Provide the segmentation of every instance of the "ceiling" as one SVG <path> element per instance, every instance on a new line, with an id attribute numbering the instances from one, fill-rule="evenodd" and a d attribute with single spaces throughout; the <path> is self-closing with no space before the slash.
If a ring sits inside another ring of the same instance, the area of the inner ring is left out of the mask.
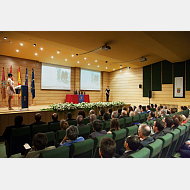
<path id="1" fill-rule="evenodd" d="M 121 64 L 123 69 L 125 67 L 137 68 L 157 62 L 161 61 L 165 59 L 173 63 L 183 61 L 190 59 L 190 55 L 189 51 L 190 47 L 190 31 L 145 31 L 147 32 L 139 31 L 0 31 L 0 55 L 10 56 L 27 59 L 36 60 L 42 62 L 68 66 L 85 68 L 89 69 L 109 72 L 120 69 Z M 76 56 L 78 54 L 88 52 L 104 45 L 106 42 L 112 49 L 107 51 L 100 49 L 90 53 Z M 147 61 L 143 62 L 139 62 L 139 57 L 146 57 Z M 8 37 L 5 41 L 4 37 Z M 15 51 L 19 49 L 19 53 Z M 33 46 L 34 43 L 38 45 Z M 39 49 L 43 47 L 43 50 Z M 22 42 L 23 46 L 20 45 Z"/>

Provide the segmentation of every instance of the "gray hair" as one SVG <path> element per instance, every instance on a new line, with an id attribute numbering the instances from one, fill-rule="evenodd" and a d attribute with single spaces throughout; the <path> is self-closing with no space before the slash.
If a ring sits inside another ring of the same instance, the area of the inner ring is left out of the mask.
<path id="1" fill-rule="evenodd" d="M 90 110 L 89 113 L 90 114 L 95 114 L 95 111 L 94 110 Z"/>
<path id="2" fill-rule="evenodd" d="M 148 137 L 151 133 L 151 129 L 149 125 L 145 124 L 141 124 L 139 127 L 139 131 L 142 132 L 142 133 L 144 137 Z"/>
<path id="3" fill-rule="evenodd" d="M 77 122 L 78 124 L 82 124 L 83 120 L 83 116 L 82 115 L 78 115 L 77 118 Z"/>
<path id="4" fill-rule="evenodd" d="M 113 118 L 117 118 L 118 116 L 118 112 L 117 111 L 113 111 L 112 114 Z"/>
<path id="5" fill-rule="evenodd" d="M 166 109 L 162 109 L 162 113 L 165 114 L 167 113 L 167 110 Z"/>
<path id="6" fill-rule="evenodd" d="M 91 114 L 90 117 L 91 122 L 94 122 L 92 121 L 96 120 L 96 115 L 95 114 Z"/>
<path id="7" fill-rule="evenodd" d="M 136 114 L 140 114 L 140 109 L 136 108 L 135 111 L 136 112 L 138 113 Z"/>

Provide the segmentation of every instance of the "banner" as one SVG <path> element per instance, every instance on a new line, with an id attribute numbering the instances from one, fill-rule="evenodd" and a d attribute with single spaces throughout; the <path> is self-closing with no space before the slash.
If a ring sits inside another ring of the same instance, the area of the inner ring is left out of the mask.
<path id="1" fill-rule="evenodd" d="M 2 87 L 1 91 L 2 95 L 2 99 L 5 99 L 6 98 L 5 87 L 5 80 L 4 67 L 3 67 L 2 80 Z"/>
<path id="2" fill-rule="evenodd" d="M 183 98 L 184 97 L 183 90 L 183 77 L 175 77 L 174 81 L 175 79 L 175 84 L 174 89 L 175 89 L 174 93 L 174 97 L 182 97 Z"/>
<path id="3" fill-rule="evenodd" d="M 10 73 L 12 73 L 12 64 L 10 68 Z M 12 76 L 12 80 L 13 82 L 13 78 Z M 13 95 L 12 98 L 13 100 Z"/>
<path id="4" fill-rule="evenodd" d="M 18 85 L 21 85 L 21 76 L 20 67 L 19 67 L 18 80 Z M 20 90 L 19 99 L 21 96 L 21 92 Z"/>
<path id="5" fill-rule="evenodd" d="M 32 74 L 31 87 L 32 98 L 34 99 L 35 97 L 35 87 L 34 74 L 34 70 L 32 68 Z"/>
<path id="6" fill-rule="evenodd" d="M 27 68 L 26 68 L 25 81 L 25 85 L 28 85 L 28 79 Z"/>

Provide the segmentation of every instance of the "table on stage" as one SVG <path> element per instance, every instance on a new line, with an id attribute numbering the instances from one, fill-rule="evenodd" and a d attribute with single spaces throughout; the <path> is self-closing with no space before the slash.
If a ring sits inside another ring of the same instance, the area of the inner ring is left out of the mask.
<path id="1" fill-rule="evenodd" d="M 79 102 L 79 95 L 77 94 L 66 94 L 66 102 L 70 103 L 73 102 L 74 104 L 78 104 Z M 90 103 L 89 95 L 83 95 L 84 97 L 83 102 L 87 102 Z"/>

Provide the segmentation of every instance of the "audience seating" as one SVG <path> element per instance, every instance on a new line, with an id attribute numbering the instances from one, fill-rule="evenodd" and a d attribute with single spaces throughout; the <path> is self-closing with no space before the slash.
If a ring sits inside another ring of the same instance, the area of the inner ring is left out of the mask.
<path id="1" fill-rule="evenodd" d="M 77 126 L 77 120 L 70 120 L 72 121 L 68 121 L 69 126 L 72 125 Z"/>
<path id="2" fill-rule="evenodd" d="M 49 131 L 53 131 L 56 132 L 56 131 L 61 129 L 60 126 L 60 122 L 55 122 L 57 123 L 50 123 L 50 127 Z"/>
<path id="3" fill-rule="evenodd" d="M 32 138 L 33 140 L 33 136 L 38 133 L 40 133 L 38 132 L 44 133 L 49 131 L 49 125 L 47 124 L 44 124 L 40 125 L 34 125 L 31 130 L 32 132 Z"/>
<path id="4" fill-rule="evenodd" d="M 140 116 L 138 115 L 134 115 L 136 116 L 132 116 L 132 120 L 134 126 L 135 123 L 139 123 L 141 121 L 139 120 Z"/>
<path id="5" fill-rule="evenodd" d="M 120 118 L 119 121 L 119 125 L 121 129 L 124 128 L 125 123 L 125 119 L 124 118 Z"/>
<path id="6" fill-rule="evenodd" d="M 125 127 L 129 127 L 132 126 L 132 117 L 127 117 L 123 118 L 125 119 Z"/>
<path id="7" fill-rule="evenodd" d="M 85 139 L 87 139 L 90 133 L 91 127 L 90 125 L 86 125 L 84 126 L 79 126 L 78 128 L 79 132 L 79 136 L 81 136 Z"/>
<path id="8" fill-rule="evenodd" d="M 103 120 L 102 117 L 103 116 L 97 116 L 97 119 L 102 120 Z"/>
<path id="9" fill-rule="evenodd" d="M 168 158 L 169 156 L 168 155 L 171 145 L 173 137 L 173 135 L 169 133 L 168 133 L 162 137 L 158 138 L 163 141 L 163 145 L 162 150 L 160 153 L 159 157 L 162 158 Z"/>
<path id="10" fill-rule="evenodd" d="M 57 147 L 58 147 L 60 143 L 66 135 L 66 130 L 59 130 L 56 132 L 55 145 Z"/>
<path id="11" fill-rule="evenodd" d="M 132 134 L 136 134 L 134 135 L 138 134 L 138 126 L 136 125 L 130 127 L 126 127 L 126 137 L 127 137 Z"/>
<path id="12" fill-rule="evenodd" d="M 99 143 L 102 138 L 105 137 L 113 138 L 113 135 L 111 134 L 105 134 L 107 135 L 99 136 L 94 138 L 94 146 L 93 153 L 94 151 L 93 156 L 95 158 L 100 158 L 99 151 Z"/>
<path id="13" fill-rule="evenodd" d="M 111 120 L 107 121 L 105 121 L 101 124 L 103 125 L 103 130 L 106 130 L 108 132 L 110 130 L 111 124 Z"/>
<path id="14" fill-rule="evenodd" d="M 145 116 L 147 120 L 148 116 L 149 118 L 149 113 L 144 114 L 147 116 Z"/>
<path id="15" fill-rule="evenodd" d="M 55 144 L 55 134 L 52 130 L 52 132 L 48 132 L 44 133 L 47 137 L 48 141 L 47 147 L 50 146 L 54 146 Z"/>
<path id="16" fill-rule="evenodd" d="M 93 156 L 94 140 L 92 139 L 89 139 L 76 143 L 71 144 L 70 151 L 70 157 L 73 158 L 91 158 Z"/>
<path id="17" fill-rule="evenodd" d="M 113 135 L 113 139 L 116 143 L 116 154 L 123 155 L 121 154 L 125 151 L 124 147 L 124 143 L 126 138 L 126 129 L 121 129 L 117 131 L 113 131 L 112 133 Z"/>
<path id="18" fill-rule="evenodd" d="M 90 119 L 86 118 L 83 120 L 83 124 L 88 125 L 86 124 L 90 123 Z"/>
<path id="19" fill-rule="evenodd" d="M 146 114 L 140 114 L 139 121 L 140 119 L 140 123 L 142 123 L 146 121 Z"/>
<path id="20" fill-rule="evenodd" d="M 190 123 L 188 122 L 185 124 L 183 125 L 186 126 L 186 131 L 184 139 L 184 144 L 185 142 L 186 141 L 187 141 L 189 137 L 190 129 Z"/>
<path id="21" fill-rule="evenodd" d="M 54 149 L 42 152 L 40 155 L 40 158 L 69 158 L 69 147 L 67 146 L 61 146 L 61 147 Z"/>
<path id="22" fill-rule="evenodd" d="M 150 156 L 150 149 L 149 149 L 145 147 L 144 147 L 138 151 L 134 153 L 129 155 L 129 158 L 149 158 Z"/>
<path id="23" fill-rule="evenodd" d="M 19 153 L 24 154 L 25 150 L 23 146 L 25 143 L 29 143 L 27 144 L 31 145 L 31 138 L 30 127 L 28 126 L 24 126 L 26 127 L 18 128 L 12 128 L 11 136 L 10 141 L 11 142 L 6 142 L 6 151 L 7 157 L 10 157 L 11 155 Z"/>
<path id="24" fill-rule="evenodd" d="M 163 141 L 159 139 L 157 139 L 152 143 L 148 144 L 146 147 L 150 149 L 150 158 L 158 158 L 160 153 L 162 149 Z"/>

